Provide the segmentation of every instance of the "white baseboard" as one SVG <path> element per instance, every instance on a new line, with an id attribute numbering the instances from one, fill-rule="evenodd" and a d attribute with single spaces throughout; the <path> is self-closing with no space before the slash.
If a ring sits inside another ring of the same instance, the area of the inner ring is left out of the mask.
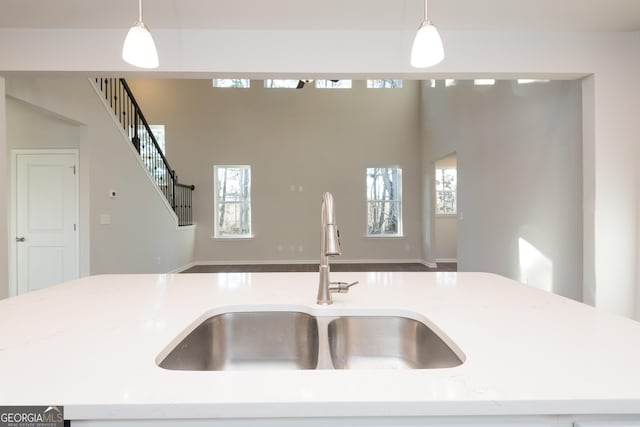
<path id="1" fill-rule="evenodd" d="M 167 274 L 171 274 L 180 273 L 187 270 L 196 265 L 198 264 L 194 262 L 192 262 L 184 266 L 180 267 L 168 272 Z"/>
<path id="2" fill-rule="evenodd" d="M 368 264 L 372 263 L 383 264 L 387 263 L 392 264 L 415 263 L 421 263 L 421 259 L 349 259 L 335 258 L 331 258 L 331 263 L 336 264 Z M 317 260 L 313 262 L 318 262 Z"/>
<path id="3" fill-rule="evenodd" d="M 457 263 L 457 259 L 436 259 L 436 263 Z"/>
<path id="4" fill-rule="evenodd" d="M 265 265 L 272 264 L 276 265 L 281 264 L 307 264 L 318 263 L 318 260 L 208 260 L 204 261 L 196 261 L 192 264 L 197 265 Z"/>
<path id="5" fill-rule="evenodd" d="M 262 265 L 271 264 L 275 265 L 286 264 L 318 264 L 320 259 L 314 259 L 312 260 L 218 260 L 196 261 L 190 264 L 189 268 L 195 265 Z M 378 263 L 382 264 L 387 263 L 419 263 L 424 264 L 421 260 L 417 259 L 353 259 L 331 258 L 330 262 L 333 264 L 359 264 Z"/>

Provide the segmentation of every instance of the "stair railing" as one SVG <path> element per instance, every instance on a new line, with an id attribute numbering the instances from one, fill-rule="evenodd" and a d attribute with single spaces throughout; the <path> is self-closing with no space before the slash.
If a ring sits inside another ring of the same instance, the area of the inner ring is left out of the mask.
<path id="1" fill-rule="evenodd" d="M 193 224 L 192 193 L 196 186 L 179 183 L 177 173 L 171 167 L 131 91 L 124 78 L 96 78 L 95 83 L 97 88 L 101 93 L 112 110 L 117 120 L 122 126 L 141 158 L 149 173 L 159 189 L 164 195 L 176 214 L 180 226 Z"/>

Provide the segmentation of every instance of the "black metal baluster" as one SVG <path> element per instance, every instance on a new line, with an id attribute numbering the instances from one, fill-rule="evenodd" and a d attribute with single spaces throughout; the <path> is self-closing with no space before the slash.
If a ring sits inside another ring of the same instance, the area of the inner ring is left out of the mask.
<path id="1" fill-rule="evenodd" d="M 100 91 L 141 157 L 145 166 L 163 193 L 177 215 L 179 225 L 191 225 L 193 221 L 193 192 L 196 186 L 180 184 L 176 173 L 170 166 L 155 137 L 152 133 L 150 127 L 125 80 L 116 78 L 95 78 L 95 85 Z"/>

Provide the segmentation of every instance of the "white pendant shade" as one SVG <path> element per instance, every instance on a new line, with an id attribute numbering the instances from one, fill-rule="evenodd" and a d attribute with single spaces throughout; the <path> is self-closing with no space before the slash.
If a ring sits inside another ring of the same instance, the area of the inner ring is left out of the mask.
<path id="1" fill-rule="evenodd" d="M 142 68 L 157 68 L 159 64 L 157 52 L 155 44 L 151 35 L 144 23 L 140 21 L 130 29 L 125 40 L 122 53 L 123 60 L 132 65 Z"/>
<path id="2" fill-rule="evenodd" d="M 425 20 L 422 24 L 417 33 L 414 40 L 411 55 L 411 65 L 416 68 L 423 68 L 430 67 L 439 63 L 444 59 L 444 48 L 438 30 L 429 21 Z"/>

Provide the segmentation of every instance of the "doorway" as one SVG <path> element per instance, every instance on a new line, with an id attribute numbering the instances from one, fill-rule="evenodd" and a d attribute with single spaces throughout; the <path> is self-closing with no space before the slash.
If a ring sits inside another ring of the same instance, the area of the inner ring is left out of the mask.
<path id="1" fill-rule="evenodd" d="M 11 235 L 10 256 L 11 278 L 10 295 L 13 296 L 48 287 L 79 277 L 78 224 L 78 150 L 12 150 L 11 163 Z"/>
<path id="2" fill-rule="evenodd" d="M 435 162 L 435 253 L 436 263 L 457 263 L 457 229 L 458 225 L 457 170 L 457 155 L 453 153 Z"/>

